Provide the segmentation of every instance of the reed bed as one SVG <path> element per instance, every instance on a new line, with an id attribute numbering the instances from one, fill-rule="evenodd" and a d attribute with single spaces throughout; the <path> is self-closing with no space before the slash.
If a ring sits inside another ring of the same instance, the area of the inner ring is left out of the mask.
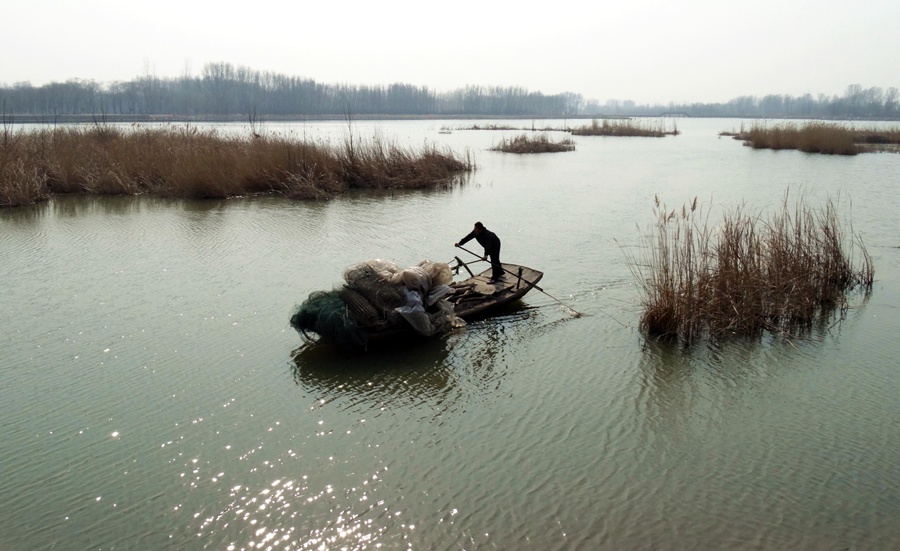
<path id="1" fill-rule="evenodd" d="M 7 132 L 0 135 L 0 206 L 15 206 L 45 200 L 55 194 L 87 194 L 110 195 L 145 194 L 174 198 L 222 198 L 269 193 L 300 199 L 327 198 L 353 188 L 384 189 L 407 188 L 428 188 L 446 184 L 462 173 L 475 169 L 469 154 L 461 156 L 435 146 L 427 146 L 415 151 L 378 138 L 355 140 L 352 136 L 339 146 L 267 136 L 242 138 L 221 135 L 214 130 L 201 131 L 194 127 L 142 128 L 123 129 L 98 125 L 90 128 L 67 127 L 15 133 Z"/>
<path id="2" fill-rule="evenodd" d="M 746 131 L 742 128 L 740 132 L 721 134 L 730 135 L 755 149 L 771 149 L 775 150 L 790 149 L 799 150 L 804 152 L 837 155 L 855 155 L 862 152 L 885 151 L 900 151 L 900 128 L 855 128 L 840 124 L 823 122 L 807 122 L 802 124 L 788 123 L 773 126 L 755 125 Z"/>
<path id="3" fill-rule="evenodd" d="M 567 138 L 557 141 L 551 140 L 549 136 L 545 134 L 530 136 L 527 134 L 523 134 L 510 138 L 505 138 L 498 144 L 490 149 L 496 151 L 519 154 L 536 153 L 542 153 L 574 151 L 575 147 L 573 140 Z"/>
<path id="4" fill-rule="evenodd" d="M 664 137 L 670 135 L 679 135 L 677 124 L 673 125 L 673 129 L 669 130 L 663 121 L 654 121 L 627 119 L 619 119 L 613 120 L 605 119 L 601 122 L 594 118 L 589 125 L 573 128 L 569 131 L 574 135 L 581 136 L 607 136 L 630 137 Z"/>
<path id="5" fill-rule="evenodd" d="M 708 224 L 708 214 L 698 207 L 697 199 L 679 211 L 669 211 L 656 198 L 655 229 L 645 240 L 644 259 L 631 259 L 631 265 L 641 290 L 643 311 L 639 327 L 652 338 L 689 345 L 704 337 L 717 339 L 730 335 L 758 336 L 764 332 L 789 336 L 808 331 L 816 324 L 846 313 L 848 293 L 856 289 L 870 293 L 874 279 L 874 265 L 859 235 L 841 223 L 835 203 L 830 200 L 820 209 L 809 207 L 801 197 L 792 207 L 786 194 L 780 210 L 767 219 L 740 206 L 728 212 L 713 231 Z"/>
<path id="6" fill-rule="evenodd" d="M 478 123 L 468 126 L 457 127 L 457 130 L 523 130 L 523 128 L 514 127 L 509 125 L 501 125 L 495 124 L 479 125 Z"/>
<path id="7" fill-rule="evenodd" d="M 554 127 L 550 126 L 536 127 L 533 122 L 529 128 L 524 126 L 518 127 L 506 125 L 498 125 L 494 124 L 488 125 L 480 125 L 476 124 L 471 126 L 462 127 L 458 127 L 457 130 L 500 130 L 513 131 L 517 130 L 521 131 L 544 132 L 570 132 L 571 129 L 567 127 Z"/>

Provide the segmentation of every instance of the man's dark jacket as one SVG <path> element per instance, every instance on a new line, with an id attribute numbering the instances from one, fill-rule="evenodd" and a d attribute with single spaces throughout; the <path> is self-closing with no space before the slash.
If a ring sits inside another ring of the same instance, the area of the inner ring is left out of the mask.
<path id="1" fill-rule="evenodd" d="M 481 233 L 477 235 L 472 231 L 458 242 L 461 246 L 472 239 L 475 238 L 480 245 L 485 249 L 485 256 L 492 255 L 498 255 L 501 243 L 496 234 L 490 231 L 486 227 L 481 230 Z"/>

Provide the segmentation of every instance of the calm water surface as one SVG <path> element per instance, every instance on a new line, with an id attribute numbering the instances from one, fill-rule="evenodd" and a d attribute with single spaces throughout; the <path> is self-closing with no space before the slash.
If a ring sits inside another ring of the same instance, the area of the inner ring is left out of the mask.
<path id="1" fill-rule="evenodd" d="M 739 127 L 740 120 L 678 120 L 681 137 L 660 139 L 579 138 L 573 153 L 519 157 L 486 151 L 510 132 L 437 131 L 455 121 L 357 123 L 354 132 L 363 137 L 376 133 L 403 144 L 437 143 L 472 152 L 479 168 L 464 184 L 445 191 L 346 196 L 330 202 L 300 203 L 271 198 L 205 202 L 120 198 L 61 199 L 33 208 L 0 211 L 0 415 L 4 433 L 0 453 L 0 549 L 888 549 L 900 547 L 900 377 L 900 240 L 896 215 L 900 210 L 900 155 L 883 154 L 835 157 L 751 150 L 716 134 Z M 636 330 L 640 300 L 624 258 L 653 221 L 653 197 L 675 208 L 696 197 L 715 213 L 739 203 L 765 212 L 803 188 L 816 203 L 836 197 L 875 260 L 877 282 L 870 298 L 855 297 L 845 320 L 817 328 L 804 339 L 738 341 L 686 350 L 646 342 Z M 587 315 L 576 319 L 547 296 L 532 291 L 518 308 L 442 339 L 360 355 L 306 347 L 287 322 L 292 309 L 312 291 L 331 288 L 348 264 L 378 256 L 409 266 L 425 258 L 448 262 L 458 251 L 451 246 L 479 219 L 502 236 L 504 260 L 544 270 L 543 289 Z M 346 123 L 271 125 L 265 131 L 341 140 Z"/>

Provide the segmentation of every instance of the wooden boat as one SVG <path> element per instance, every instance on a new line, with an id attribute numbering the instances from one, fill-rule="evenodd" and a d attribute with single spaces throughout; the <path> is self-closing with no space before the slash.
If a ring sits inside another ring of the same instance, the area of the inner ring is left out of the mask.
<path id="1" fill-rule="evenodd" d="M 425 335 L 440 334 L 459 326 L 457 317 L 467 321 L 489 317 L 504 306 L 521 298 L 538 284 L 544 273 L 516 264 L 503 264 L 504 276 L 495 281 L 491 279 L 491 268 L 476 275 L 457 257 L 456 273 L 464 267 L 471 277 L 444 286 L 442 298 L 429 308 L 409 306 L 411 310 L 402 313 L 398 307 L 395 315 L 379 314 L 361 294 L 348 291 L 347 287 L 336 294 L 323 292 L 311 294 L 291 318 L 291 325 L 309 342 L 323 341 L 339 346 L 361 347 L 398 338 L 421 338 Z"/>

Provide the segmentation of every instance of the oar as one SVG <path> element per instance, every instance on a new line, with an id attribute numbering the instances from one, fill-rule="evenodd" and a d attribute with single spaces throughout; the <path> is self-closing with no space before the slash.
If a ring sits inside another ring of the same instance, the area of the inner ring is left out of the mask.
<path id="1" fill-rule="evenodd" d="M 544 290 L 534 282 L 531 282 L 523 278 L 521 278 L 524 282 L 538 290 L 557 302 L 572 313 L 576 317 L 580 317 L 584 315 L 570 307 Z M 482 259 L 484 257 L 473 252 L 460 245 L 455 245 L 459 248 Z M 500 264 L 502 270 L 520 279 L 519 275 L 505 268 Z"/>

